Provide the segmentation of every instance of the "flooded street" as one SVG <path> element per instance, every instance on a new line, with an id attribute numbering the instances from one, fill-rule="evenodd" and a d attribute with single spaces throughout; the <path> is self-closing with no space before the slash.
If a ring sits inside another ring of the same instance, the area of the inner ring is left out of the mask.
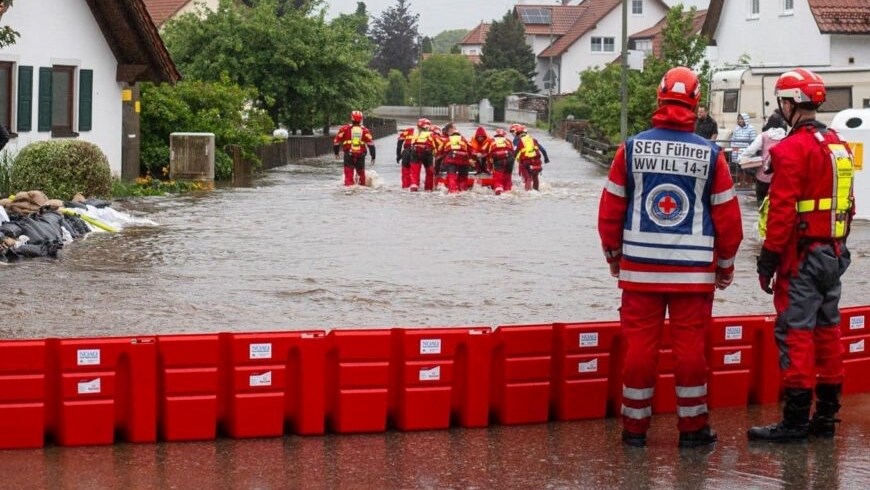
<path id="1" fill-rule="evenodd" d="M 619 292 L 601 254 L 596 227 L 598 201 L 607 171 L 581 158 L 568 143 L 536 133 L 553 162 L 543 168 L 541 193 L 517 190 L 501 197 L 484 190 L 455 195 L 401 191 L 393 137 L 378 140 L 375 186 L 345 192 L 339 162 L 327 157 L 295 163 L 260 175 L 250 188 L 226 188 L 199 195 L 122 201 L 115 207 L 159 223 L 156 227 L 129 228 L 116 235 L 94 234 L 63 249 L 58 260 L 27 260 L 0 269 L 4 285 L 0 339 L 288 329 L 519 324 L 564 321 L 616 320 Z M 744 432 L 749 425 L 772 422 L 779 417 L 776 405 L 714 410 L 711 420 L 721 439 L 714 451 L 678 451 L 674 415 L 655 415 L 648 449 L 626 449 L 620 444 L 618 419 L 513 427 L 349 436 L 299 437 L 195 443 L 125 444 L 103 447 L 0 451 L 0 488 L 253 489 L 308 488 L 825 488 L 870 488 L 870 394 L 846 396 L 837 439 L 785 446 L 748 445 Z M 756 240 L 754 201 L 742 193 L 746 239 L 738 256 L 735 285 L 717 295 L 714 315 L 773 313 L 771 297 L 759 291 L 755 271 Z M 844 279 L 843 306 L 870 304 L 866 291 L 870 268 L 870 225 L 858 221 L 849 240 L 854 262 Z M 463 134 L 472 134 L 473 126 L 462 126 Z"/>

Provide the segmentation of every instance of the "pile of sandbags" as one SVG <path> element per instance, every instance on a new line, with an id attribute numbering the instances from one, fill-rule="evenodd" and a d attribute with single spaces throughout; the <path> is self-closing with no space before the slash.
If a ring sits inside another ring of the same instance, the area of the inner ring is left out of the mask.
<path id="1" fill-rule="evenodd" d="M 0 200 L 1 209 L 0 214 L 0 262 L 6 262 L 23 257 L 55 256 L 65 243 L 84 235 L 90 231 L 90 227 L 78 216 L 63 214 L 64 203 L 56 199 L 48 199 L 43 192 L 37 190 L 20 192 L 10 198 Z"/>

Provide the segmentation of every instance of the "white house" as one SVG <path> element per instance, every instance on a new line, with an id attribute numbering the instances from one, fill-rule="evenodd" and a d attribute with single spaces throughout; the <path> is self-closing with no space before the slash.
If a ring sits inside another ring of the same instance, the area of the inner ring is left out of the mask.
<path id="1" fill-rule="evenodd" d="M 21 34 L 16 43 L 0 49 L 0 121 L 9 128 L 12 137 L 6 148 L 14 153 L 32 142 L 57 138 L 74 138 L 97 144 L 107 156 L 113 174 L 127 178 L 138 176 L 138 120 L 139 106 L 137 81 L 176 82 L 180 76 L 141 0 L 28 0 L 15 2 L 1 20 Z"/>
<path id="2" fill-rule="evenodd" d="M 491 24 L 483 22 L 467 33 L 457 44 L 460 48 L 460 53 L 470 59 L 473 63 L 478 64 L 480 61 L 480 56 Z"/>
<path id="3" fill-rule="evenodd" d="M 576 5 L 516 5 L 514 12 L 525 24 L 529 43 L 537 57 L 538 85 L 542 90 L 549 90 L 549 80 L 554 79 L 553 94 L 572 93 L 580 86 L 580 72 L 596 66 L 603 67 L 612 62 L 622 53 L 622 0 L 585 0 Z M 664 17 L 669 8 L 663 0 L 628 0 L 628 32 L 633 33 L 653 27 Z M 561 32 L 566 22 L 569 26 Z"/>
<path id="4" fill-rule="evenodd" d="M 849 66 L 870 66 L 870 4 L 862 0 L 711 0 L 703 32 L 712 42 L 707 56 L 713 66 L 732 65 L 744 60 L 753 65 L 793 65 L 842 67 Z"/>
<path id="5" fill-rule="evenodd" d="M 143 0 L 155 24 L 160 28 L 169 20 L 187 13 L 196 13 L 205 9 L 213 11 L 217 11 L 219 0 Z"/>

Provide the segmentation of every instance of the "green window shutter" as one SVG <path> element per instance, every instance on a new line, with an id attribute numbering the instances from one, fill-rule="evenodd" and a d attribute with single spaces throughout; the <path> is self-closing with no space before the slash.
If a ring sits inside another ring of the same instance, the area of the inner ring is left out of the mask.
<path id="1" fill-rule="evenodd" d="M 18 93 L 17 116 L 17 132 L 28 132 L 32 130 L 32 110 L 33 88 L 33 66 L 18 66 Z"/>
<path id="2" fill-rule="evenodd" d="M 79 77 L 80 84 L 79 89 L 79 118 L 78 131 L 90 131 L 92 128 L 92 114 L 93 92 L 93 70 L 79 70 Z"/>
<path id="3" fill-rule="evenodd" d="M 38 131 L 51 131 L 52 123 L 52 67 L 41 67 L 39 68 L 38 121 Z"/>

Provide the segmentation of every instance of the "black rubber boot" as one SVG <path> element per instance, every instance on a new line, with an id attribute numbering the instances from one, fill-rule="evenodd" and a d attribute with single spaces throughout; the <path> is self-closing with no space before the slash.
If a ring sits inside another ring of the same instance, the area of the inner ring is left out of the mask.
<path id="1" fill-rule="evenodd" d="M 748 436 L 750 440 L 764 441 L 781 443 L 806 441 L 809 434 L 809 414 L 812 401 L 812 390 L 806 389 L 795 389 L 791 388 L 784 391 L 785 402 L 783 410 L 783 420 L 778 423 L 767 426 L 752 427 L 748 431 Z"/>
<path id="2" fill-rule="evenodd" d="M 835 425 L 841 421 L 836 416 L 840 408 L 840 397 L 842 389 L 842 384 L 818 384 L 816 387 L 816 409 L 810 422 L 809 430 L 812 435 L 819 437 L 830 438 L 835 435 Z"/>
<path id="3" fill-rule="evenodd" d="M 717 434 L 708 426 L 706 426 L 698 431 L 688 432 L 681 432 L 679 438 L 679 448 L 692 448 L 714 444 L 717 440 Z"/>
<path id="4" fill-rule="evenodd" d="M 626 430 L 623 430 L 622 435 L 622 439 L 623 443 L 629 446 L 634 447 L 646 447 L 646 434 L 639 434 L 630 432 Z"/>

